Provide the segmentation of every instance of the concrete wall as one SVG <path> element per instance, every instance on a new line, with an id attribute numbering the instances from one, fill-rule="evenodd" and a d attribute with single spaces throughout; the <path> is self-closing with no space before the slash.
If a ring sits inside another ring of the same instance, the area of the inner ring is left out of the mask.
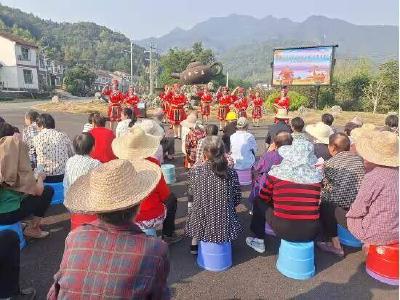
<path id="1" fill-rule="evenodd" d="M 15 66 L 6 66 L 1 68 L 0 69 L 0 82 L 2 82 L 2 86 L 4 89 L 19 90 L 35 90 L 33 91 L 39 90 L 37 69 L 35 68 Z M 23 70 L 32 70 L 32 80 L 33 78 L 32 84 L 25 83 Z"/>
<path id="2" fill-rule="evenodd" d="M 1 36 L 0 37 L 0 64 L 4 65 L 5 66 L 15 66 L 17 62 L 16 57 L 15 42 L 9 40 Z"/>

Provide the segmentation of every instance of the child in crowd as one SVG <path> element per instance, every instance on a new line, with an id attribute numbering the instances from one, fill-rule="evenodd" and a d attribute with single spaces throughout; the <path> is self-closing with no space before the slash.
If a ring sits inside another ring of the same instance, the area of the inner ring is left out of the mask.
<path id="1" fill-rule="evenodd" d="M 332 125 L 334 121 L 334 118 L 332 114 L 328 113 L 324 113 L 321 117 L 321 122 L 330 127 L 331 129 L 331 134 L 332 134 L 336 132 L 336 130 Z"/>
<path id="2" fill-rule="evenodd" d="M 242 227 L 236 212 L 235 207 L 240 203 L 241 197 L 241 192 L 238 177 L 235 171 L 228 167 L 228 163 L 225 157 L 225 148 L 221 138 L 216 136 L 207 136 L 204 141 L 204 155 L 205 163 L 189 170 L 189 188 L 192 195 L 193 193 L 193 206 L 189 212 L 185 230 L 187 235 L 193 238 L 190 250 L 192 254 L 197 254 L 198 248 L 198 241 L 217 243 L 229 242 L 233 240 L 237 239 Z"/>
<path id="3" fill-rule="evenodd" d="M 94 128 L 94 117 L 95 115 L 99 115 L 99 113 L 97 112 L 93 112 L 89 114 L 88 119 L 88 123 L 86 123 L 84 124 L 82 132 L 84 132 L 82 133 L 88 132 Z"/>
<path id="4" fill-rule="evenodd" d="M 307 139 L 306 135 L 303 131 L 304 127 L 305 124 L 303 119 L 299 117 L 296 117 L 292 119 L 290 123 L 291 124 L 291 128 L 293 132 L 292 134 L 292 138 L 295 139 L 302 138 Z"/>

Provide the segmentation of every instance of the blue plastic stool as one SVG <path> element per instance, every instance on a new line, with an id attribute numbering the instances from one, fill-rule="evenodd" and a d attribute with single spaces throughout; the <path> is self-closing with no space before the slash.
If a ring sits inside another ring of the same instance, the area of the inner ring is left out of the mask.
<path id="1" fill-rule="evenodd" d="M 142 229 L 143 232 L 148 236 L 157 237 L 156 229 L 154 228 L 149 228 L 147 229 Z"/>
<path id="2" fill-rule="evenodd" d="M 20 249 L 23 249 L 26 245 L 26 241 L 23 234 L 22 227 L 20 222 L 9 225 L 0 225 L 0 231 L 6 230 L 10 230 L 15 231 L 18 235 L 19 239 Z"/>
<path id="3" fill-rule="evenodd" d="M 350 233 L 350 231 L 338 224 L 337 228 L 338 232 L 338 236 L 341 244 L 351 247 L 357 248 L 361 248 L 362 247 L 362 243 Z"/>
<path id="4" fill-rule="evenodd" d="M 167 184 L 172 184 L 176 182 L 176 179 L 175 166 L 171 164 L 162 164 L 161 167 L 162 172 L 164 177 Z"/>
<path id="5" fill-rule="evenodd" d="M 218 244 L 219 243 L 214 243 L 204 242 L 200 241 L 198 251 L 197 259 L 197 263 L 200 267 L 210 271 L 217 272 L 224 271 L 228 269 L 232 266 L 232 251 L 231 242 L 222 243 Z"/>
<path id="6" fill-rule="evenodd" d="M 49 186 L 53 188 L 54 192 L 51 202 L 51 206 L 52 205 L 62 204 L 64 200 L 64 191 L 63 182 L 59 182 L 57 183 L 44 183 L 45 186 Z"/>
<path id="7" fill-rule="evenodd" d="M 289 242 L 285 240 L 281 240 L 278 259 L 276 265 L 277 269 L 285 276 L 293 279 L 301 280 L 305 280 L 310 278 L 314 276 L 315 272 L 314 257 L 314 242 L 304 242 L 306 243 L 298 242 Z"/>

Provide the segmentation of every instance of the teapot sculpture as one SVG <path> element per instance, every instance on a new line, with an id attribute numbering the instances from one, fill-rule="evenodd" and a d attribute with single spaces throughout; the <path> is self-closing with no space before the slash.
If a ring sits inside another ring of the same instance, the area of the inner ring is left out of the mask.
<path id="1" fill-rule="evenodd" d="M 208 65 L 204 65 L 200 62 L 196 61 L 189 64 L 183 72 L 179 73 L 172 73 L 171 75 L 173 78 L 180 79 L 181 84 L 187 85 L 190 84 L 197 84 L 208 83 L 211 79 L 213 77 L 221 73 L 223 69 L 222 64 L 218 62 Z"/>

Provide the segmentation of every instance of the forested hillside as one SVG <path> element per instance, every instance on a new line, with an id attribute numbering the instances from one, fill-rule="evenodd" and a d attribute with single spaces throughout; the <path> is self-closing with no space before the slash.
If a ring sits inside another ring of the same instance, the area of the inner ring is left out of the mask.
<path id="1" fill-rule="evenodd" d="M 130 41 L 125 35 L 111 30 L 103 26 L 88 22 L 70 23 L 58 23 L 48 20 L 44 20 L 37 17 L 32 14 L 25 13 L 18 9 L 10 8 L 0 4 L 0 30 L 4 30 L 36 42 L 49 57 L 67 65 L 73 65 L 77 63 L 83 63 L 93 67 L 113 71 L 115 70 L 130 71 L 130 55 L 122 50 L 130 50 Z M 134 44 L 134 70 L 135 74 L 142 73 L 144 66 L 144 49 Z"/>

